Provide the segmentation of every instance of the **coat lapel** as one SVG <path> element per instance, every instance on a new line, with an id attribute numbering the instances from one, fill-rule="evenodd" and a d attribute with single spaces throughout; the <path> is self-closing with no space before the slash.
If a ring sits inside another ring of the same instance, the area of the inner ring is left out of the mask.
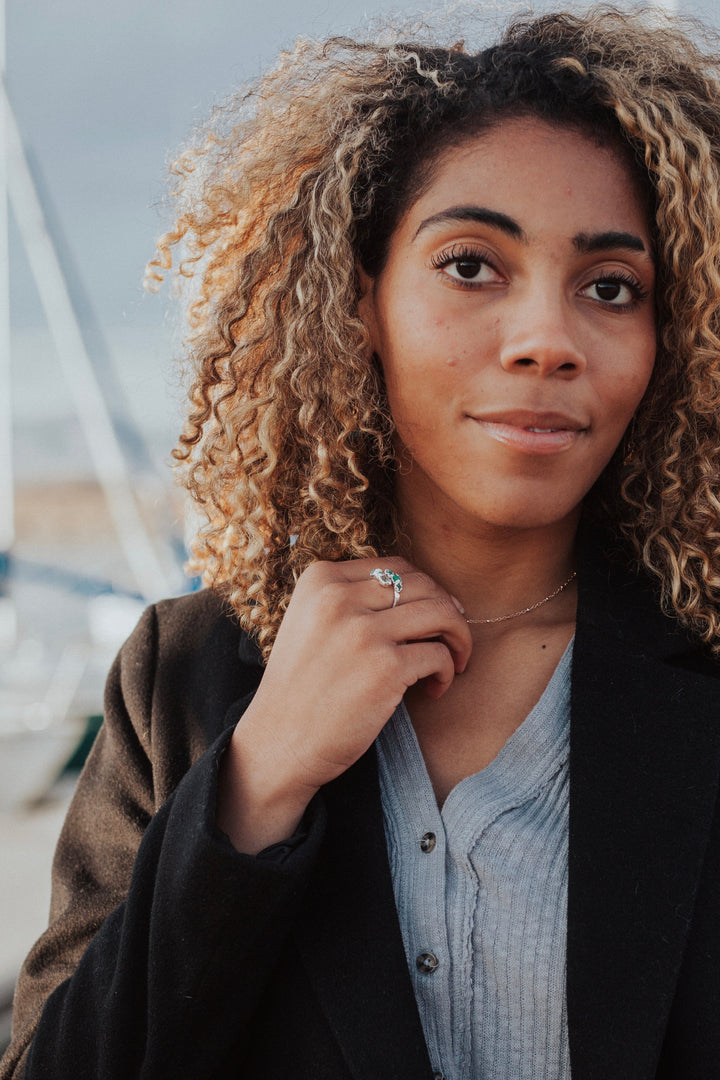
<path id="1" fill-rule="evenodd" d="M 612 564 L 586 539 L 579 577 L 579 599 L 572 681 L 570 775 L 570 843 L 567 978 L 569 1032 L 573 1080 L 649 1080 L 654 1076 L 688 929 L 718 786 L 720 751 L 720 684 L 711 666 L 671 620 L 663 618 L 649 589 Z"/>
<path id="2" fill-rule="evenodd" d="M 296 925 L 295 939 L 325 1014 L 340 1045 L 353 1078 L 361 1080 L 431 1080 L 432 1072 L 407 966 L 395 905 L 385 842 L 375 753 L 373 748 L 354 767 L 324 789 L 327 802 L 327 831 L 319 867 L 306 894 L 303 912 Z"/>

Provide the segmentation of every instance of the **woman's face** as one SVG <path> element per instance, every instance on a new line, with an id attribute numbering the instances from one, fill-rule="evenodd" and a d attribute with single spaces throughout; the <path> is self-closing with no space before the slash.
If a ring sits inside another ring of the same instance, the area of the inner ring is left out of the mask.
<path id="1" fill-rule="evenodd" d="M 647 387 L 655 358 L 654 269 L 649 228 L 640 193 L 620 156 L 571 129 L 553 127 L 539 120 L 523 118 L 504 122 L 442 155 L 431 184 L 405 214 L 392 237 L 386 264 L 376 279 L 363 278 L 364 294 L 359 307 L 382 365 L 401 460 L 409 464 L 398 476 L 398 496 L 403 509 L 444 515 L 449 524 L 482 521 L 499 526 L 540 527 L 570 516 L 608 463 Z"/>

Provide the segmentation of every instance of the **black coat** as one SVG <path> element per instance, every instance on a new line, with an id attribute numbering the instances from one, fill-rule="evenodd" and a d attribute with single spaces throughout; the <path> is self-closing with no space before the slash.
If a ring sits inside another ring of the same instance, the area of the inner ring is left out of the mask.
<path id="1" fill-rule="evenodd" d="M 214 825 L 217 766 L 225 744 L 262 671 L 253 647 L 208 592 L 163 603 L 147 612 L 110 673 L 105 727 L 84 772 L 58 848 L 51 928 L 28 957 L 17 994 L 15 1040 L 0 1069 L 0 1078 L 225 1080 L 431 1080 L 432 1075 L 404 955 L 386 854 L 374 749 L 318 795 L 309 809 L 307 838 L 281 862 L 238 854 Z M 584 544 L 578 579 L 578 617 L 572 667 L 567 995 L 572 1080 L 709 1080 L 720 1077 L 720 667 L 660 613 L 649 586 L 608 561 L 591 539 Z"/>

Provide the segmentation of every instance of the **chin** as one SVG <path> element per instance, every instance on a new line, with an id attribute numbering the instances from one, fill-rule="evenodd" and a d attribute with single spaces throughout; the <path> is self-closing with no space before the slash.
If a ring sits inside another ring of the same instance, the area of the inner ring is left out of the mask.
<path id="1" fill-rule="evenodd" d="M 557 490 L 541 491 L 536 490 L 515 492 L 507 496 L 490 499 L 481 498 L 471 504 L 466 495 L 461 505 L 478 521 L 497 528 L 516 529 L 541 529 L 557 524 L 579 514 L 585 492 L 560 494 Z"/>
<path id="2" fill-rule="evenodd" d="M 495 528 L 515 531 L 526 530 L 538 530 L 548 528 L 567 520 L 575 514 L 579 515 L 580 508 L 578 505 L 565 513 L 558 513 L 557 509 L 547 509 L 534 511 L 522 510 L 500 514 L 481 515 L 481 519 L 487 524 Z"/>

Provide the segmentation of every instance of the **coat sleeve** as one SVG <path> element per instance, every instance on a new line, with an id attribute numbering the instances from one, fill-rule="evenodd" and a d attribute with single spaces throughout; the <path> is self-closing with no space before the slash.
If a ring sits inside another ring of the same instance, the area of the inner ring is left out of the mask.
<path id="1" fill-rule="evenodd" d="M 157 810 L 159 772 L 172 752 L 172 736 L 153 731 L 153 716 L 157 711 L 158 636 L 155 610 L 150 608 L 118 657 L 107 683 L 104 724 L 80 780 L 55 853 L 50 926 L 25 961 L 16 994 L 12 1043 L 0 1066 L 0 1079 L 117 1080 L 209 1076 L 243 1034 L 291 926 L 323 834 L 322 801 L 315 800 L 306 816 L 307 837 L 281 861 L 241 855 L 215 826 L 217 773 L 235 722 L 228 724 L 196 760 Z M 169 738 L 158 763 L 156 747 Z M 187 742 L 178 717 L 179 740 Z"/>

